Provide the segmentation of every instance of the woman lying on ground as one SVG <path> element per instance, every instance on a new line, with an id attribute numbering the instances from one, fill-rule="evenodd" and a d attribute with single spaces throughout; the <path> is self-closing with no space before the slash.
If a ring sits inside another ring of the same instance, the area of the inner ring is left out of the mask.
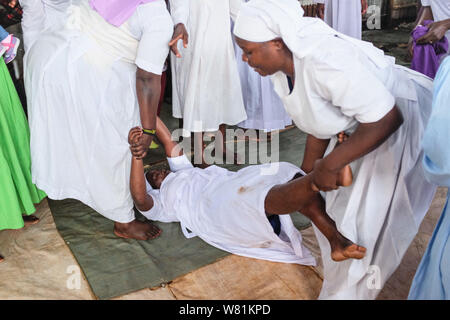
<path id="1" fill-rule="evenodd" d="M 139 144 L 142 128 L 132 128 L 129 134 L 129 141 L 133 155 L 130 186 L 132 195 L 137 209 L 149 219 L 164 222 L 180 222 L 184 233 L 187 237 L 191 236 L 187 229 L 211 245 L 235 254 L 274 261 L 312 265 L 314 261 L 308 250 L 301 245 L 301 235 L 294 226 L 289 214 L 298 211 L 307 216 L 327 238 L 332 248 L 331 256 L 334 261 L 342 261 L 350 258 L 361 259 L 365 254 L 365 248 L 357 245 L 339 233 L 333 220 L 327 215 L 322 197 L 311 188 L 314 172 L 304 177 L 301 169 L 289 163 L 273 163 L 250 166 L 234 172 L 213 165 L 206 169 L 194 168 L 177 144 L 172 141 L 170 132 L 158 117 L 157 122 L 157 132 L 158 138 L 164 146 L 172 172 L 168 170 L 149 171 L 144 177 L 143 163 L 139 156 L 142 149 Z M 338 184 L 351 184 L 351 173 L 348 166 L 339 173 Z"/>

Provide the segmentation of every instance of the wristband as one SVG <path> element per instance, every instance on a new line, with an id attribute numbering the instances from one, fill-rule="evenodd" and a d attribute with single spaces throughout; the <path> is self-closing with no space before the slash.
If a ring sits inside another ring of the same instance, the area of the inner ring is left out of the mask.
<path id="1" fill-rule="evenodd" d="M 155 136 L 156 134 L 156 129 L 142 129 L 143 134 L 152 135 L 150 136 Z"/>

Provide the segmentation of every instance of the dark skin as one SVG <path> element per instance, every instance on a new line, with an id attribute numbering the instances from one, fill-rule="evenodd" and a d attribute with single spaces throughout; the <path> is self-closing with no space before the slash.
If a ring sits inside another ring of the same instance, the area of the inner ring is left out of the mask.
<path id="1" fill-rule="evenodd" d="M 362 259 L 365 255 L 366 249 L 354 243 L 345 237 L 338 231 L 334 222 L 328 215 L 325 210 L 325 205 L 321 196 L 310 188 L 313 174 L 303 177 L 300 175 L 295 177 L 288 183 L 273 187 L 269 192 L 265 200 L 265 207 L 267 215 L 277 215 L 288 214 L 297 210 L 309 217 L 330 242 L 332 259 L 336 261 L 343 261 L 351 258 L 356 259 Z M 145 178 L 155 188 L 159 188 L 164 180 L 171 172 L 167 170 L 152 171 L 144 177 L 142 161 L 133 156 L 130 183 L 132 196 L 138 209 L 142 211 L 149 211 L 153 206 L 153 198 L 146 193 Z M 177 147 L 177 143 L 173 142 L 169 131 L 159 118 L 157 121 L 157 131 L 158 139 L 164 145 L 167 157 L 174 157 L 182 155 L 181 148 Z M 140 128 L 132 128 L 129 134 L 129 141 L 131 145 L 134 140 L 138 139 L 142 133 Z M 341 175 L 342 181 L 337 182 L 340 184 L 344 181 L 351 181 L 351 176 L 348 176 L 349 170 L 343 170 Z M 286 194 L 292 195 L 286 198 Z"/>
<path id="2" fill-rule="evenodd" d="M 440 21 L 431 23 L 428 27 L 428 32 L 423 36 L 415 42 L 420 45 L 427 44 L 432 44 L 442 39 L 445 35 L 448 30 L 450 30 L 450 19 Z M 416 27 L 423 24 L 424 20 L 434 20 L 432 10 L 430 6 L 424 6 L 422 12 L 417 21 Z M 408 45 L 408 52 L 411 59 L 414 53 L 413 40 L 411 36 Z"/>
<path id="3" fill-rule="evenodd" d="M 156 115 L 161 89 L 161 76 L 156 74 L 151 73 L 137 67 L 136 78 L 136 90 L 140 111 L 140 115 L 142 127 L 150 130 L 156 128 Z M 114 233 L 119 237 L 128 239 L 147 240 L 156 238 L 161 234 L 161 230 L 154 225 L 148 222 L 142 222 L 138 220 L 134 220 L 128 223 L 115 222 L 114 227 Z M 151 135 L 142 135 L 136 139 L 131 147 L 137 159 L 141 160 L 147 155 L 148 149 L 153 139 Z"/>
<path id="4" fill-rule="evenodd" d="M 329 141 L 327 140 L 321 140 L 314 137 L 308 137 L 307 148 L 305 151 L 305 157 L 302 166 L 307 172 L 314 170 L 314 175 L 312 181 L 312 186 L 314 190 L 329 191 L 337 189 L 338 185 L 339 173 L 345 166 L 369 153 L 378 147 L 396 131 L 403 122 L 403 118 L 397 107 L 394 105 L 390 112 L 377 122 L 371 123 L 360 123 L 354 133 L 345 141 L 333 150 L 330 154 L 323 158 L 324 153 Z M 237 37 L 236 41 L 243 51 L 242 59 L 252 67 L 262 76 L 272 75 L 276 72 L 280 71 L 291 77 L 295 81 L 294 63 L 292 53 L 280 38 L 262 43 L 256 43 L 247 41 Z"/>

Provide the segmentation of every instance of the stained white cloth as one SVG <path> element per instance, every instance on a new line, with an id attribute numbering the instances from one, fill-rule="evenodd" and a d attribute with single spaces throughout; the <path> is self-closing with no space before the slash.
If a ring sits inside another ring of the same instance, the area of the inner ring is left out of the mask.
<path id="1" fill-rule="evenodd" d="M 233 41 L 241 84 L 242 94 L 245 108 L 247 116 L 246 120 L 238 124 L 240 128 L 262 130 L 268 132 L 282 129 L 292 124 L 292 120 L 286 112 L 280 99 L 273 89 L 273 85 L 269 77 L 262 77 L 245 62 L 242 59 L 243 50 L 236 43 L 233 35 Z M 240 4 L 236 9 L 236 13 L 232 14 L 232 19 L 235 20 L 235 16 L 240 8 Z M 241 0 L 244 2 L 249 2 L 246 0 Z"/>
<path id="2" fill-rule="evenodd" d="M 187 48 L 183 47 L 182 41 L 177 42 L 182 58 L 177 58 L 171 54 L 173 87 L 173 117 L 182 118 L 184 127 L 183 135 L 188 136 L 193 132 L 216 131 L 221 124 L 235 125 L 247 118 L 243 102 L 240 83 L 232 40 L 230 32 L 230 0 L 207 0 L 185 1 L 189 3 L 189 9 L 185 4 L 180 7 L 178 1 L 171 0 L 170 3 L 173 17 L 175 22 L 184 21 L 189 35 L 189 43 Z"/>
<path id="3" fill-rule="evenodd" d="M 25 83 L 29 108 L 29 118 L 31 133 L 32 181 L 52 199 L 75 198 L 88 205 L 104 216 L 117 222 L 126 223 L 134 220 L 133 203 L 129 189 L 129 179 L 131 164 L 128 141 L 128 132 L 133 126 L 140 125 L 139 107 L 136 94 L 136 66 L 156 74 L 161 74 L 169 50 L 168 46 L 173 30 L 173 23 L 163 0 L 139 6 L 133 16 L 119 28 L 113 27 L 89 7 L 88 0 L 75 1 L 67 8 L 63 5 L 59 15 L 52 15 L 46 2 L 21 0 L 24 7 L 24 25 L 31 26 L 23 31 L 28 35 L 28 50 L 25 57 Z M 35 32 L 39 21 L 43 21 L 42 32 Z M 36 14 L 44 11 L 44 19 Z"/>
<path id="4" fill-rule="evenodd" d="M 307 21 L 295 21 L 289 29 L 290 14 L 295 6 L 295 0 L 282 0 L 284 4 L 291 3 L 293 7 L 283 15 L 283 10 L 277 11 L 271 6 L 273 1 L 254 1 L 254 11 L 260 8 L 266 25 L 272 30 L 276 30 L 273 26 L 282 25 L 282 33 L 278 33 L 289 46 L 300 51 L 293 51 L 295 70 L 295 84 L 291 94 L 286 76 L 280 72 L 272 76 L 276 92 L 280 95 L 286 109 L 298 127 L 307 133 L 323 139 L 332 138 L 326 154 L 332 151 L 336 143 L 336 134 L 344 130 L 350 135 L 359 123 L 378 121 L 396 105 L 403 114 L 404 123 L 391 137 L 374 151 L 351 163 L 354 177 L 352 186 L 323 194 L 328 214 L 336 223 L 338 230 L 351 240 L 367 248 L 367 255 L 361 260 L 349 260 L 337 263 L 331 260 L 329 243 L 323 235 L 315 228 L 324 264 L 324 280 L 320 299 L 374 299 L 401 261 L 433 199 L 435 187 L 425 180 L 420 161 L 423 155 L 420 145 L 424 130 L 431 112 L 432 92 L 432 80 L 416 72 L 396 65 L 387 56 L 384 64 L 376 48 L 371 55 L 369 46 L 338 34 L 322 34 L 323 42 L 309 41 Z M 303 33 L 298 33 L 296 26 L 304 24 Z"/>
<path id="5" fill-rule="evenodd" d="M 250 166 L 235 172 L 230 171 L 216 166 L 211 166 L 206 169 L 194 168 L 185 155 L 177 158 L 168 158 L 172 170 L 178 170 L 169 174 L 162 183 L 160 190 L 148 191 L 155 203 L 154 207 L 146 212 L 142 212 L 148 219 L 165 222 L 180 222 L 184 234 L 188 237 L 198 236 L 206 242 L 215 247 L 242 256 L 279 262 L 307 265 L 315 265 L 315 260 L 309 251 L 301 243 L 302 239 L 300 233 L 295 227 L 289 215 L 280 215 L 281 233 L 277 236 L 267 218 L 264 205 L 267 194 L 273 186 L 290 181 L 301 169 L 289 163 L 279 163 L 277 173 L 270 175 L 264 174 L 266 169 L 273 164 Z"/>
<path id="6" fill-rule="evenodd" d="M 450 19 L 450 0 L 421 0 L 422 5 L 425 6 L 430 6 L 433 14 L 434 21 L 436 21 L 436 22 L 445 20 Z M 446 31 L 446 36 L 450 44 L 450 30 Z"/>
<path id="7" fill-rule="evenodd" d="M 317 3 L 321 3 L 325 5 L 324 16 L 324 21 L 331 27 L 339 32 L 358 39 L 362 39 L 362 17 L 361 10 L 362 12 L 361 0 L 313 0 Z"/>

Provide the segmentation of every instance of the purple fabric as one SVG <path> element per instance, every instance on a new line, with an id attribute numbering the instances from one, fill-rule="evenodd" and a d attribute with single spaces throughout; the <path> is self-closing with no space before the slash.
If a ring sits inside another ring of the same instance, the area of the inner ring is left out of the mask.
<path id="1" fill-rule="evenodd" d="M 106 21 L 115 26 L 119 27 L 131 17 L 139 5 L 155 1 L 158 0 L 90 0 L 90 4 L 91 8 L 98 12 Z"/>
<path id="2" fill-rule="evenodd" d="M 434 79 L 440 64 L 442 56 L 446 54 L 449 48 L 448 40 L 445 36 L 440 40 L 432 44 L 416 44 L 416 41 L 423 36 L 428 32 L 428 25 L 434 21 L 428 20 L 424 21 L 424 26 L 419 26 L 412 31 L 414 51 L 411 67 L 412 69 L 422 73 Z"/>

